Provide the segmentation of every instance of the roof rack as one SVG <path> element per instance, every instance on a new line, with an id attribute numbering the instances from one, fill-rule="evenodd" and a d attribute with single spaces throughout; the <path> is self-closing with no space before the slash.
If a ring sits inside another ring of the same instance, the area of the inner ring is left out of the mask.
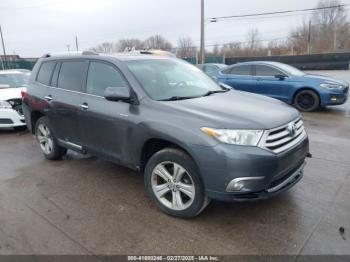
<path id="1" fill-rule="evenodd" d="M 74 51 L 70 52 L 64 52 L 48 53 L 43 55 L 42 58 L 56 57 L 59 56 L 68 56 L 85 55 L 99 55 L 99 54 L 93 51 Z"/>

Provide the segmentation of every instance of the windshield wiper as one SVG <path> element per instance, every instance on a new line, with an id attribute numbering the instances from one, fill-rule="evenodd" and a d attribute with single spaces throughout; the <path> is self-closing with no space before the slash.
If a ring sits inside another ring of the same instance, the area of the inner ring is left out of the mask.
<path id="1" fill-rule="evenodd" d="M 183 100 L 197 98 L 200 96 L 174 96 L 169 98 L 157 100 L 160 101 L 174 101 Z"/>
<path id="2" fill-rule="evenodd" d="M 231 89 L 225 89 L 221 90 L 213 90 L 209 91 L 203 95 L 203 97 L 213 95 L 211 94 L 223 93 L 227 92 Z"/>

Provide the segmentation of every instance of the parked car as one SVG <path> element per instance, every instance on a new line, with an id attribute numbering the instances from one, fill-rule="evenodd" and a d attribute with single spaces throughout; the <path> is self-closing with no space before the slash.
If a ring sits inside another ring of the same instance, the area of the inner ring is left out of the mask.
<path id="1" fill-rule="evenodd" d="M 299 112 L 286 104 L 271 98 L 224 88 L 197 68 L 181 60 L 174 58 L 149 55 L 91 55 L 84 53 L 79 56 L 62 56 L 48 55 L 40 59 L 34 67 L 27 92 L 24 96 L 23 108 L 28 127 L 35 135 L 42 151 L 46 158 L 51 160 L 58 159 L 65 155 L 68 149 L 83 153 L 88 153 L 137 170 L 144 174 L 145 187 L 159 208 L 168 214 L 179 217 L 192 217 L 200 213 L 212 199 L 229 201 L 240 200 L 250 200 L 268 198 L 285 191 L 293 186 L 302 178 L 305 159 L 309 151 L 308 137 Z"/>
<path id="2" fill-rule="evenodd" d="M 313 111 L 321 107 L 344 104 L 347 100 L 349 88 L 349 84 L 329 77 L 307 74 L 291 66 L 276 62 L 246 62 L 233 65 L 219 72 L 215 77 L 219 81 L 231 86 L 238 90 L 261 94 L 275 98 L 294 106 L 301 111 Z"/>
<path id="3" fill-rule="evenodd" d="M 22 102 L 21 93 L 27 85 L 29 79 L 30 73 L 17 70 L 4 70 L 0 72 L 0 128 L 7 128 L 22 129 L 26 126 L 22 110 Z"/>
<path id="4" fill-rule="evenodd" d="M 226 64 L 214 63 L 208 63 L 204 64 L 198 64 L 197 67 L 207 74 L 212 77 L 215 77 L 221 69 L 222 70 L 223 70 L 228 67 Z"/>

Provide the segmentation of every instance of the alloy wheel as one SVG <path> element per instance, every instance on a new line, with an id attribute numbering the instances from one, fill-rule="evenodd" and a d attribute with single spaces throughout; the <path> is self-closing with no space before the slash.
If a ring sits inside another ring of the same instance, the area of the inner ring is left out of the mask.
<path id="1" fill-rule="evenodd" d="M 167 161 L 159 164 L 155 167 L 152 173 L 151 181 L 152 185 L 152 189 L 157 199 L 165 206 L 170 209 L 179 211 L 184 210 L 191 206 L 194 200 L 195 196 L 195 186 L 193 180 L 190 175 L 185 168 L 175 162 Z"/>
<path id="2" fill-rule="evenodd" d="M 37 129 L 37 139 L 43 152 L 48 155 L 52 152 L 53 148 L 53 142 L 51 134 L 49 128 L 45 125 L 40 123 Z"/>
<path id="3" fill-rule="evenodd" d="M 306 93 L 303 93 L 298 96 L 297 102 L 301 108 L 306 110 L 314 106 L 315 101 L 314 97 L 310 94 Z"/>

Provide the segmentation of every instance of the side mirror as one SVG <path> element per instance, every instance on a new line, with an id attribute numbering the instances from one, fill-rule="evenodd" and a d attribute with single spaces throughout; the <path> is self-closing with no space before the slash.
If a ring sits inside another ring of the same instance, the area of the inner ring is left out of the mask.
<path id="1" fill-rule="evenodd" d="M 288 77 L 286 75 L 282 74 L 278 74 L 274 76 L 276 77 L 274 78 L 276 78 L 280 80 L 284 80 Z"/>
<path id="2" fill-rule="evenodd" d="M 10 85 L 6 84 L 0 84 L 0 89 L 5 89 L 10 88 Z"/>
<path id="3" fill-rule="evenodd" d="M 106 100 L 113 101 L 121 101 L 130 102 L 131 100 L 131 96 L 130 89 L 127 87 L 107 87 L 104 93 L 104 96 Z"/>

